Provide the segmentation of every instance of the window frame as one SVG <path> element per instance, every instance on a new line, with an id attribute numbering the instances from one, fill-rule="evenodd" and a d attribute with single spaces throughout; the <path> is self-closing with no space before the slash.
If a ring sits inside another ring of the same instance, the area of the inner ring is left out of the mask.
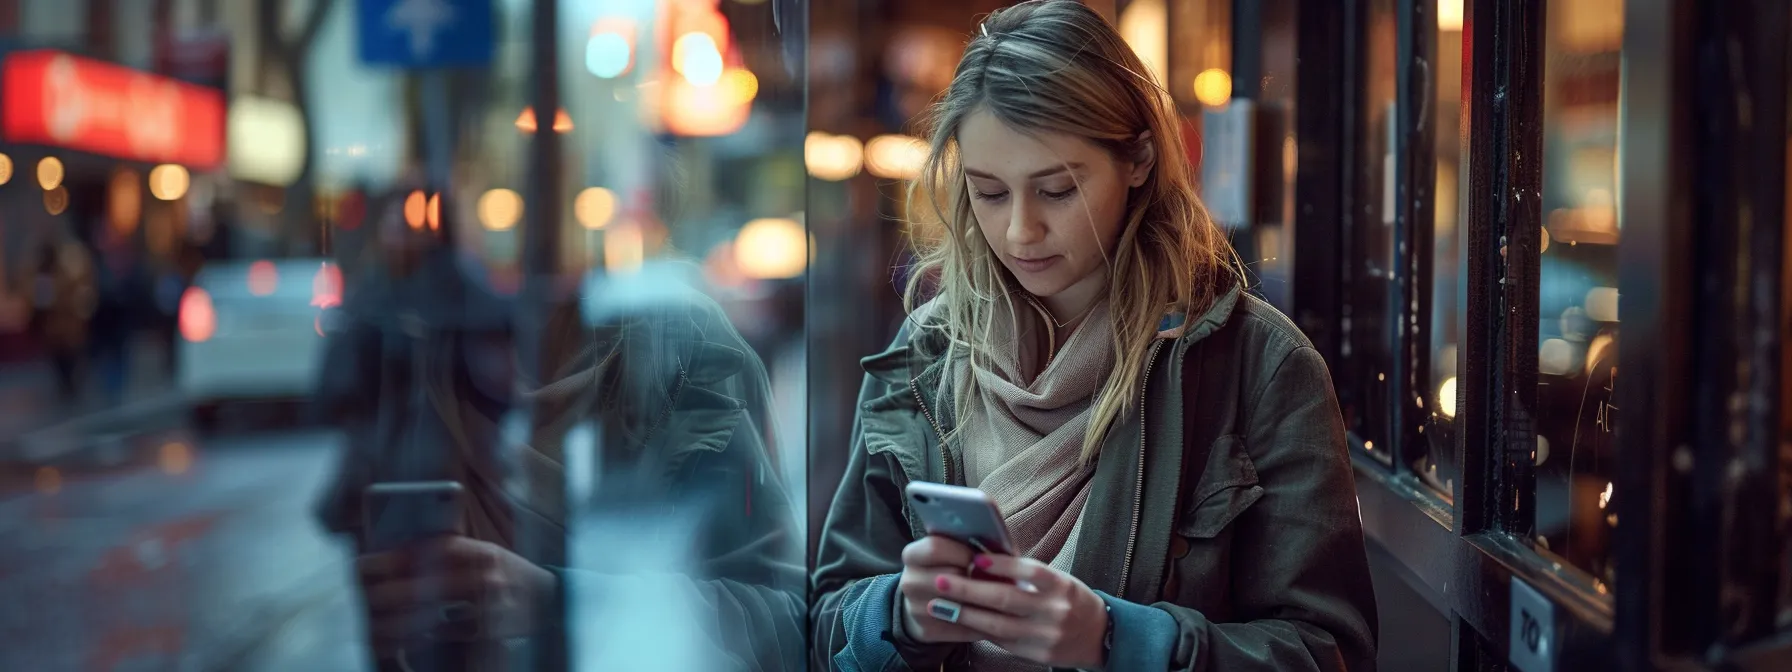
<path id="1" fill-rule="evenodd" d="M 1453 441 L 1460 470 L 1454 499 L 1446 502 L 1411 473 L 1412 457 L 1424 444 L 1409 434 L 1430 412 L 1402 402 L 1428 392 L 1429 330 L 1435 119 L 1427 118 L 1437 52 L 1434 1 L 1400 0 L 1396 240 L 1396 347 L 1392 461 L 1377 460 L 1351 437 L 1365 531 L 1407 582 L 1451 618 L 1456 669 L 1499 667 L 1506 661 L 1512 578 L 1522 580 L 1555 606 L 1557 666 L 1655 669 L 1727 664 L 1749 669 L 1792 664 L 1792 630 L 1774 628 L 1781 539 L 1776 531 L 1780 352 L 1776 343 L 1784 265 L 1788 51 L 1782 36 L 1792 17 L 1783 3 L 1628 0 L 1625 12 L 1625 80 L 1620 109 L 1620 205 L 1625 214 L 1618 285 L 1627 296 L 1621 366 L 1627 373 L 1616 394 L 1624 415 L 1615 438 L 1632 458 L 1621 462 L 1614 481 L 1626 496 L 1615 507 L 1623 521 L 1612 536 L 1618 582 L 1604 591 L 1586 575 L 1534 550 L 1535 500 L 1531 455 L 1536 443 L 1538 293 L 1542 173 L 1541 148 L 1545 0 L 1467 0 L 1464 9 L 1464 115 L 1470 126 L 1463 155 L 1467 290 Z M 1362 83 L 1363 0 L 1337 7 L 1302 5 L 1302 61 L 1321 74 L 1301 74 L 1293 313 L 1329 361 L 1338 361 L 1344 273 L 1338 251 L 1347 247 L 1363 149 L 1356 135 Z M 1338 382 L 1341 392 L 1361 383 L 1346 367 Z M 1767 596 L 1738 608 L 1723 595 Z M 1736 62 L 1713 57 L 1740 44 Z M 1746 99 L 1729 94 L 1738 84 L 1756 94 Z M 1719 625 L 1728 613 L 1736 625 L 1727 633 Z M 1725 123 L 1752 113 L 1752 124 Z"/>

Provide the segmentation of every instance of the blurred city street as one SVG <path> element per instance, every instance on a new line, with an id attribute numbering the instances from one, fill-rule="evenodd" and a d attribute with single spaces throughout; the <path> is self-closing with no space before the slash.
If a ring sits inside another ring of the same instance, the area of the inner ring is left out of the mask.
<path id="1" fill-rule="evenodd" d="M 353 670 L 365 667 L 358 645 L 361 627 L 347 589 L 349 578 L 346 552 L 312 520 L 308 508 L 331 467 L 337 437 L 328 432 L 308 431 L 223 438 L 200 443 L 183 430 L 130 437 L 127 459 L 105 466 L 38 468 L 30 474 L 7 473 L 0 486 L 0 595 L 17 608 L 0 612 L 0 640 L 12 643 L 0 650 L 0 670 Z"/>

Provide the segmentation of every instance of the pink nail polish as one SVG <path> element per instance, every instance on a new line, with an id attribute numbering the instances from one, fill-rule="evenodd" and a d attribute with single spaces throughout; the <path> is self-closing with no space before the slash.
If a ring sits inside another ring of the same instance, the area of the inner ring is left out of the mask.
<path id="1" fill-rule="evenodd" d="M 974 563 L 977 568 L 987 570 L 993 565 L 993 561 L 988 555 L 977 555 L 974 559 Z"/>
<path id="2" fill-rule="evenodd" d="M 938 576 L 936 579 L 936 588 L 941 591 L 949 590 L 949 579 L 945 576 Z"/>

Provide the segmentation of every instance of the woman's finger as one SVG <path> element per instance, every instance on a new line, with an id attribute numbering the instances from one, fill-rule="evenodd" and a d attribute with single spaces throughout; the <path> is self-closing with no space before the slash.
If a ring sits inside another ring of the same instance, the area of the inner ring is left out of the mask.
<path id="1" fill-rule="evenodd" d="M 1028 592 L 1013 584 L 1002 582 L 994 582 L 962 577 L 951 577 L 942 575 L 935 578 L 935 594 L 967 605 L 978 606 L 1009 615 L 1025 617 L 1037 612 L 1040 598 L 1037 593 Z"/>
<path id="2" fill-rule="evenodd" d="M 366 586 L 364 592 L 369 611 L 376 613 L 393 613 L 425 608 L 432 608 L 444 602 L 477 600 L 480 596 L 480 585 L 476 574 L 463 571 L 388 580 Z"/>
<path id="3" fill-rule="evenodd" d="M 437 610 L 418 608 L 375 616 L 368 621 L 369 633 L 376 648 L 387 649 L 394 649 L 407 644 L 424 640 L 440 623 Z"/>
<path id="4" fill-rule="evenodd" d="M 905 546 L 902 555 L 903 564 L 913 567 L 966 567 L 974 554 L 973 550 L 967 546 L 954 540 L 939 535 L 928 535 Z"/>
<path id="5" fill-rule="evenodd" d="M 402 551 L 390 551 L 386 552 L 361 555 L 355 559 L 356 571 L 363 582 L 377 581 L 392 577 L 404 575 L 409 564 L 407 554 Z"/>
<path id="6" fill-rule="evenodd" d="M 952 602 L 943 598 L 936 598 L 928 603 L 927 608 L 931 614 L 936 608 L 946 610 L 956 605 L 957 617 L 955 624 L 981 635 L 980 639 L 1015 641 L 1031 639 L 1036 624 L 1026 619 L 1001 613 L 985 608 L 973 605 Z"/>
<path id="7" fill-rule="evenodd" d="M 971 564 L 980 572 L 993 576 L 1005 578 L 1020 584 L 1023 590 L 1031 587 L 1035 592 L 1048 591 L 1055 587 L 1059 580 L 1057 573 L 1050 566 L 1031 558 L 994 554 L 976 554 Z"/>

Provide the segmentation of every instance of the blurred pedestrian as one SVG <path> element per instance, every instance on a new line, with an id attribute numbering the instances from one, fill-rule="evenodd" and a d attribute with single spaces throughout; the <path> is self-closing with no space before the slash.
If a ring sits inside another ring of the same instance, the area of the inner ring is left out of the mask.
<path id="1" fill-rule="evenodd" d="M 65 403 L 75 403 L 84 390 L 81 381 L 85 366 L 84 358 L 89 338 L 88 320 L 94 312 L 97 299 L 92 278 L 93 264 L 85 249 L 75 241 L 46 243 L 39 248 L 32 271 L 30 290 L 34 314 L 34 335 L 49 357 L 54 371 L 59 399 Z"/>

